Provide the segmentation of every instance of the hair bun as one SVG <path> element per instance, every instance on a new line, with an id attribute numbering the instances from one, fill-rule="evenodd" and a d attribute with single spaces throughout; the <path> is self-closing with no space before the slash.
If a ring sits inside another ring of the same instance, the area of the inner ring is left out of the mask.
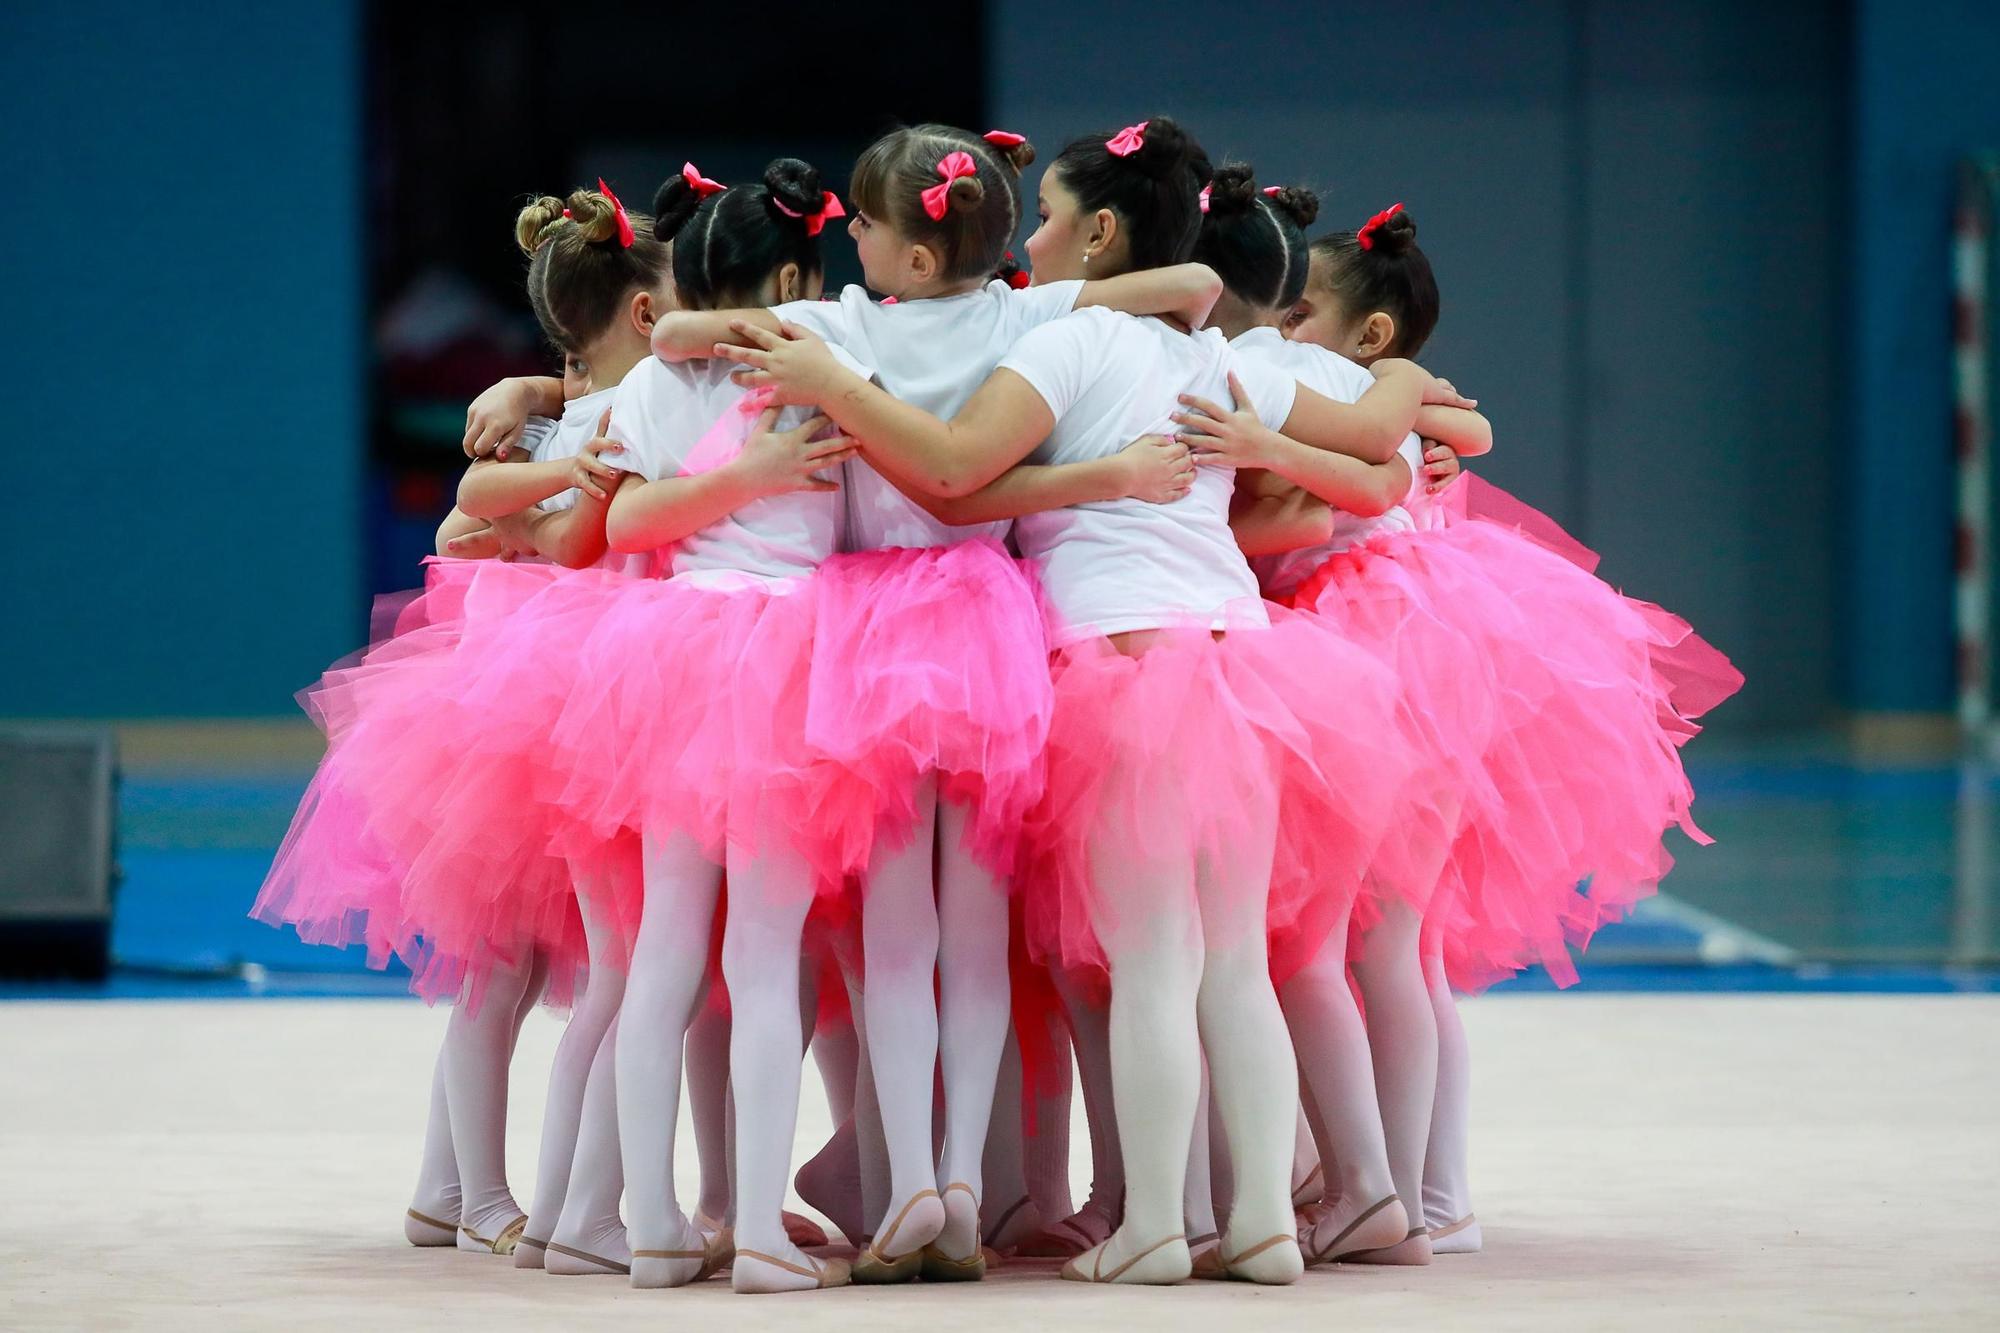
<path id="1" fill-rule="evenodd" d="M 952 211 L 973 211 L 980 207 L 985 197 L 985 187 L 976 174 L 954 178 L 947 187 L 946 199 Z"/>
<path id="2" fill-rule="evenodd" d="M 1165 179 L 1190 165 L 1194 154 L 1192 141 L 1170 117 L 1158 116 L 1150 119 L 1142 133 L 1143 144 L 1128 159 L 1150 178 Z"/>
<path id="3" fill-rule="evenodd" d="M 532 256 L 551 236 L 555 227 L 565 220 L 563 214 L 564 206 L 563 201 L 552 196 L 540 196 L 521 209 L 516 219 L 515 236 L 518 245 L 523 252 Z"/>
<path id="4" fill-rule="evenodd" d="M 1417 229 L 1413 218 L 1407 210 L 1398 210 L 1394 215 L 1375 228 L 1371 235 L 1373 253 L 1400 256 L 1410 251 L 1416 245 Z"/>
<path id="5" fill-rule="evenodd" d="M 1025 139 L 1019 143 L 1005 148 L 995 145 L 989 145 L 995 154 L 1018 174 L 1025 171 L 1036 159 L 1036 152 L 1032 143 Z"/>
<path id="6" fill-rule="evenodd" d="M 1208 212 L 1212 215 L 1225 215 L 1245 212 L 1251 209 L 1256 198 L 1256 185 L 1253 168 L 1245 163 L 1227 163 L 1216 171 L 1208 186 Z"/>
<path id="7" fill-rule="evenodd" d="M 673 240 L 692 217 L 702 200 L 690 182 L 683 175 L 675 174 L 662 183 L 655 194 L 652 207 L 654 213 L 652 232 L 654 239 L 664 243 Z"/>
<path id="8" fill-rule="evenodd" d="M 1272 207 L 1280 211 L 1302 230 L 1312 225 L 1318 217 L 1320 204 L 1317 195 L 1312 191 L 1303 187 L 1279 186 L 1266 196 Z"/>
<path id="9" fill-rule="evenodd" d="M 823 198 L 822 176 L 817 168 L 797 158 L 780 158 L 771 162 L 765 169 L 763 181 L 773 200 L 791 211 L 785 215 L 801 217 L 821 209 Z"/>
<path id="10" fill-rule="evenodd" d="M 578 227 L 583 240 L 594 244 L 606 242 L 616 237 L 618 233 L 615 205 L 609 198 L 595 190 L 581 189 L 571 193 L 566 203 L 567 216 Z"/>

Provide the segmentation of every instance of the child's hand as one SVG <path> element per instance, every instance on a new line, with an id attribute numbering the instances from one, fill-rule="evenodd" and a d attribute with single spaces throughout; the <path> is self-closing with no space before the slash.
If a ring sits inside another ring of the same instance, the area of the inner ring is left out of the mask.
<path id="1" fill-rule="evenodd" d="M 454 558 L 512 561 L 521 556 L 533 557 L 539 554 L 534 542 L 526 513 L 506 516 L 493 520 L 485 527 L 447 541 L 447 553 Z"/>
<path id="2" fill-rule="evenodd" d="M 622 471 L 600 458 L 603 453 L 623 450 L 622 444 L 606 437 L 612 410 L 607 407 L 601 415 L 596 435 L 584 444 L 578 455 L 573 459 L 570 476 L 571 484 L 595 499 L 607 501 L 623 475 Z"/>
<path id="3" fill-rule="evenodd" d="M 758 496 L 773 496 L 803 491 L 825 492 L 838 490 L 838 483 L 814 475 L 838 465 L 856 452 L 855 441 L 841 434 L 815 440 L 811 438 L 830 425 L 828 417 L 816 416 L 789 431 L 775 431 L 778 409 L 772 406 L 759 415 L 755 430 L 731 465 Z"/>
<path id="4" fill-rule="evenodd" d="M 467 412 L 467 425 L 462 445 L 463 450 L 469 458 L 497 457 L 505 461 L 510 447 L 518 441 L 529 414 L 527 386 L 520 380 L 510 378 L 499 381 L 474 399 Z"/>
<path id="5" fill-rule="evenodd" d="M 1437 494 L 1450 485 L 1461 473 L 1462 465 L 1458 454 L 1447 445 L 1435 440 L 1424 439 L 1424 446 L 1422 474 L 1427 494 Z"/>
<path id="6" fill-rule="evenodd" d="M 1171 418 L 1183 428 L 1178 438 L 1190 447 L 1194 461 L 1200 465 L 1236 468 L 1254 468 L 1270 466 L 1272 433 L 1263 424 L 1236 375 L 1232 371 L 1227 381 L 1237 407 L 1230 410 L 1194 395 L 1181 395 L 1179 400 L 1187 409 Z"/>
<path id="7" fill-rule="evenodd" d="M 1154 504 L 1170 504 L 1183 498 L 1189 493 L 1196 476 L 1196 468 L 1189 448 L 1178 439 L 1159 435 L 1147 435 L 1135 440 L 1116 455 L 1126 478 L 1124 495 Z"/>
<path id="8" fill-rule="evenodd" d="M 732 332 L 751 341 L 752 347 L 717 343 L 714 354 L 746 366 L 731 377 L 739 385 L 750 389 L 771 388 L 776 391 L 775 403 L 815 405 L 828 400 L 844 371 L 823 340 L 792 323 L 783 323 L 779 334 L 743 321 L 731 321 Z"/>

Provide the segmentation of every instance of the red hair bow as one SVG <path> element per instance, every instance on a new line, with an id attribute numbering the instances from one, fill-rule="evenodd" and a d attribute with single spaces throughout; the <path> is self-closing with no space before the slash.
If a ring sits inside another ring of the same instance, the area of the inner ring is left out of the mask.
<path id="1" fill-rule="evenodd" d="M 1144 144 L 1143 133 L 1149 122 L 1137 123 L 1122 130 L 1105 143 L 1106 148 L 1113 156 L 1124 157 L 1129 156 L 1138 151 Z"/>
<path id="2" fill-rule="evenodd" d="M 1404 205 L 1399 202 L 1371 217 L 1357 232 L 1357 245 L 1364 251 L 1373 249 L 1375 232 L 1404 209 Z"/>
<path id="3" fill-rule="evenodd" d="M 1003 150 L 1019 146 L 1026 141 L 1025 136 L 1002 130 L 990 130 L 982 136 L 985 141 L 994 146 Z"/>
<path id="4" fill-rule="evenodd" d="M 1262 193 L 1267 196 L 1276 196 L 1284 187 L 1276 185 L 1263 187 Z"/>
<path id="5" fill-rule="evenodd" d="M 702 175 L 692 162 L 685 162 L 681 174 L 693 190 L 698 200 L 723 191 L 726 187 L 719 182 Z"/>
<path id="6" fill-rule="evenodd" d="M 957 179 L 977 176 L 977 167 L 971 155 L 961 150 L 955 150 L 939 160 L 935 168 L 942 179 L 941 183 L 923 190 L 920 194 L 924 211 L 934 221 L 942 221 L 949 208 L 948 196 L 951 185 Z"/>
<path id="7" fill-rule="evenodd" d="M 808 237 L 817 237 L 821 232 L 827 220 L 846 216 L 844 208 L 833 191 L 823 191 L 819 208 L 809 213 L 802 213 L 791 208 L 773 194 L 771 202 L 781 213 L 793 218 L 803 218 Z"/>
<path id="8" fill-rule="evenodd" d="M 635 234 L 626 209 L 622 203 L 604 180 L 599 177 L 598 182 L 599 192 L 612 202 L 621 247 L 629 248 L 634 244 Z"/>

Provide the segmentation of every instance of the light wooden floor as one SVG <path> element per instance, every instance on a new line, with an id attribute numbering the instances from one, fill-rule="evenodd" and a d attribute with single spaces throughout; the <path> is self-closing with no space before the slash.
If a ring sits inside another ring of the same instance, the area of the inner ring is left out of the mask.
<path id="1" fill-rule="evenodd" d="M 551 1329 L 961 1328 L 1434 1330 L 2000 1327 L 2000 1265 L 1989 1222 L 2000 1178 L 2000 997 L 1569 996 L 1493 998 L 1466 1007 L 1478 1068 L 1474 1176 L 1489 1249 L 1423 1270 L 1318 1270 L 1289 1290 L 1206 1283 L 1166 1290 L 1086 1289 L 1018 1268 L 976 1287 L 853 1290 L 768 1301 L 734 1297 L 722 1281 L 680 1292 L 633 1292 L 615 1279 L 556 1279 L 471 1256 L 407 1248 L 398 1234 L 442 1015 L 400 1001 L 0 1003 L 0 1328 Z M 512 1161 L 518 1189 L 527 1189 L 554 1021 L 531 1020 L 516 1068 Z M 810 1067 L 798 1142 L 809 1153 L 828 1127 Z"/>

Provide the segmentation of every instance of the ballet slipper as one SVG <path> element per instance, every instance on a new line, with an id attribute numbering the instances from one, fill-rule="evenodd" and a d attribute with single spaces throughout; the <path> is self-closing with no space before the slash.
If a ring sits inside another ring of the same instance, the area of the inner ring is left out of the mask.
<path id="1" fill-rule="evenodd" d="M 1108 1211 L 1093 1198 L 1074 1214 L 1045 1228 L 1041 1232 L 1022 1241 L 1016 1248 L 1016 1253 L 1024 1257 L 1049 1258 L 1063 1258 L 1074 1257 L 1104 1242 L 1115 1231 L 1115 1223 Z"/>
<path id="2" fill-rule="evenodd" d="M 414 1209 L 407 1209 L 404 1221 L 405 1237 L 411 1245 L 422 1248 L 454 1247 L 457 1241 L 458 1225 L 456 1221 L 447 1222 L 427 1215 Z"/>
<path id="3" fill-rule="evenodd" d="M 1463 1217 L 1440 1227 L 1429 1229 L 1433 1255 L 1452 1255 L 1476 1253 L 1483 1249 L 1483 1233 L 1475 1215 L 1469 1213 Z"/>
<path id="4" fill-rule="evenodd" d="M 705 1280 L 728 1265 L 735 1254 L 729 1228 L 708 1235 L 691 1221 L 683 1223 L 693 1234 L 700 1248 L 636 1249 L 632 1251 L 632 1285 L 639 1289 L 673 1288 Z"/>
<path id="5" fill-rule="evenodd" d="M 918 1192 L 909 1199 L 885 1232 L 881 1232 L 871 1241 L 852 1266 L 852 1280 L 859 1284 L 890 1284 L 912 1281 L 922 1268 L 924 1249 L 943 1227 L 945 1211 L 939 1192 L 933 1188 Z M 923 1233 L 910 1250 L 892 1256 L 886 1250 L 908 1223 L 908 1233 Z M 936 1204 L 935 1210 L 927 1209 L 914 1223 L 909 1220 L 913 1210 L 926 1203 Z"/>
<path id="6" fill-rule="evenodd" d="M 801 1248 L 808 1248 L 827 1245 L 831 1242 L 824 1229 L 811 1219 L 786 1210 L 781 1216 L 789 1241 Z"/>
<path id="7" fill-rule="evenodd" d="M 1294 1208 L 1302 1208 L 1321 1200 L 1325 1191 L 1323 1168 L 1320 1163 L 1315 1162 L 1311 1171 L 1300 1181 L 1293 1186 L 1291 1197 Z"/>
<path id="8" fill-rule="evenodd" d="M 560 1276 L 631 1275 L 630 1264 L 551 1241 L 546 1246 L 547 1254 L 544 1266 L 550 1274 Z"/>
<path id="9" fill-rule="evenodd" d="M 507 1256 L 513 1255 L 527 1224 L 527 1216 L 521 1215 L 494 1237 L 490 1239 L 477 1235 L 470 1227 L 460 1226 L 456 1244 L 459 1249 L 471 1252 Z"/>
<path id="10" fill-rule="evenodd" d="M 1185 1236 L 1177 1234 L 1163 1238 L 1107 1271 L 1102 1268 L 1109 1240 L 1069 1260 L 1062 1269 L 1060 1276 L 1065 1280 L 1098 1284 L 1165 1285 L 1177 1284 L 1191 1276 L 1192 1266 Z"/>
<path id="11" fill-rule="evenodd" d="M 547 1243 L 529 1236 L 524 1233 L 518 1243 L 514 1257 L 514 1266 L 519 1269 L 538 1270 L 545 1269 Z"/>
<path id="12" fill-rule="evenodd" d="M 1188 1238 L 1191 1263 L 1191 1276 L 1198 1280 L 1221 1280 L 1230 1276 L 1221 1258 L 1219 1235 L 1213 1231 Z"/>
<path id="13" fill-rule="evenodd" d="M 1252 1282 L 1263 1285 L 1287 1285 L 1297 1281 L 1304 1271 L 1304 1261 L 1295 1235 L 1282 1233 L 1258 1241 L 1232 1257 L 1223 1257 L 1222 1265 L 1231 1280 Z"/>
<path id="14" fill-rule="evenodd" d="M 1308 1212 L 1309 1226 L 1299 1237 L 1308 1265 L 1351 1261 L 1352 1255 L 1393 1247 L 1401 1243 L 1408 1233 L 1408 1218 L 1399 1196 L 1389 1195 L 1377 1201 L 1334 1231 L 1341 1215 L 1337 1206 L 1324 1204 Z"/>
<path id="15" fill-rule="evenodd" d="M 743 1294 L 772 1294 L 806 1290 L 825 1289 L 847 1285 L 851 1277 L 849 1264 L 837 1259 L 818 1260 L 806 1255 L 807 1265 L 801 1265 L 754 1250 L 738 1250 L 732 1279 L 734 1291 Z"/>
<path id="16" fill-rule="evenodd" d="M 987 1265 L 985 1248 L 977 1241 L 979 1202 L 977 1196 L 969 1184 L 962 1182 L 952 1182 L 946 1185 L 941 1196 L 949 1225 L 953 1214 L 951 1199 L 954 1192 L 962 1193 L 969 1202 L 972 1230 L 975 1238 L 973 1252 L 968 1258 L 958 1258 L 949 1254 L 935 1241 L 923 1247 L 920 1274 L 925 1281 L 950 1282 L 979 1281 L 985 1276 Z"/>
<path id="17" fill-rule="evenodd" d="M 1419 1226 L 1411 1229 L 1401 1241 L 1386 1247 L 1353 1252 L 1340 1257 L 1339 1262 L 1384 1266 L 1426 1266 L 1432 1261 L 1432 1250 L 1428 1233 L 1425 1228 Z"/>
<path id="18" fill-rule="evenodd" d="M 1038 1209 L 1029 1195 L 1024 1194 L 1000 1213 L 993 1223 L 984 1229 L 984 1244 L 997 1252 L 1004 1253 L 1014 1250 L 1022 1241 L 1043 1231 L 1045 1226 Z"/>

